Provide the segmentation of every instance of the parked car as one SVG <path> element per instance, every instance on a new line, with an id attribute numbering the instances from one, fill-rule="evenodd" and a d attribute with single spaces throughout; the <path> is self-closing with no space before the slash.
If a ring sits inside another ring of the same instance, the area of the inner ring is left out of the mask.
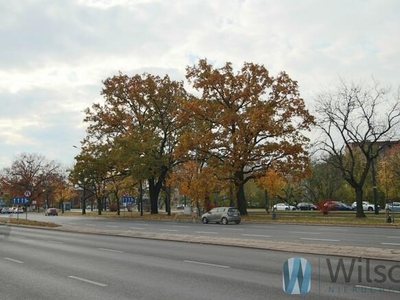
<path id="1" fill-rule="evenodd" d="M 390 203 L 387 203 L 385 209 L 393 212 L 400 212 L 400 202 L 394 202 Z"/>
<path id="2" fill-rule="evenodd" d="M 58 216 L 58 212 L 56 208 L 48 208 L 45 213 L 45 216 Z"/>
<path id="3" fill-rule="evenodd" d="M 24 211 L 22 207 L 12 207 L 8 209 L 9 213 L 23 213 Z"/>
<path id="4" fill-rule="evenodd" d="M 302 203 L 298 203 L 296 206 L 298 210 L 316 210 L 318 209 L 317 206 L 312 203 L 306 202 L 300 202 Z"/>
<path id="5" fill-rule="evenodd" d="M 324 210 L 331 210 L 331 208 L 333 208 L 339 204 L 340 202 L 332 200 L 328 200 L 324 202 L 323 203 L 323 204 L 321 208 Z"/>
<path id="6" fill-rule="evenodd" d="M 236 208 L 230 207 L 216 207 L 207 212 L 202 215 L 201 220 L 202 218 L 202 223 L 206 224 L 209 223 L 215 223 L 219 224 L 220 223 L 225 225 L 229 223 L 229 222 L 233 222 L 238 225 L 241 221 L 241 217 L 240 213 Z"/>
<path id="7" fill-rule="evenodd" d="M 374 204 L 369 203 L 368 201 L 364 201 L 362 202 L 363 210 L 366 211 L 374 211 L 375 208 Z M 353 202 L 352 206 L 353 210 L 356 210 L 357 208 L 357 202 Z M 378 211 L 380 210 L 380 206 L 378 204 Z"/>
<path id="8" fill-rule="evenodd" d="M 353 207 L 350 206 L 344 203 L 336 201 L 328 201 L 324 203 L 325 210 L 326 209 L 332 211 L 352 211 L 354 210 Z"/>
<path id="9" fill-rule="evenodd" d="M 289 205 L 285 203 L 278 203 L 274 205 L 273 206 L 273 210 L 296 210 L 296 207 L 295 206 Z"/>
<path id="10" fill-rule="evenodd" d="M 9 212 L 9 208 L 7 207 L 3 207 L 2 209 L 1 207 L 0 213 L 3 214 L 8 214 Z"/>
<path id="11" fill-rule="evenodd" d="M 2 213 L 7 214 L 8 214 L 12 213 L 12 209 L 14 208 L 10 207 L 5 207 L 4 209 L 3 207 Z"/>

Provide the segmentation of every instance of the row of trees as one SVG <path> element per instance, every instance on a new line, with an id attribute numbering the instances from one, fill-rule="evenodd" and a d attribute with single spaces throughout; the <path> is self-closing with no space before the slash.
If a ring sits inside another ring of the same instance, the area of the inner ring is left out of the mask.
<path id="1" fill-rule="evenodd" d="M 242 214 L 247 214 L 247 205 L 244 190 L 245 183 L 264 177 L 270 168 L 281 174 L 300 178 L 309 172 L 307 146 L 309 141 L 304 132 L 309 131 L 314 120 L 307 110 L 299 93 L 297 84 L 284 71 L 273 78 L 262 65 L 247 63 L 236 74 L 229 62 L 221 68 L 215 68 L 205 60 L 200 60 L 197 66 L 188 67 L 186 77 L 199 96 L 187 93 L 183 83 L 171 80 L 168 75 L 163 78 L 149 74 L 130 76 L 121 74 L 105 80 L 102 92 L 105 104 L 95 104 L 86 110 L 87 136 L 82 142 L 82 153 L 76 157 L 77 165 L 71 173 L 71 181 L 83 185 L 96 185 L 99 199 L 107 195 L 105 183 L 114 180 L 114 192 L 123 190 L 119 184 L 128 176 L 133 184 L 147 180 L 152 214 L 158 213 L 158 202 L 161 190 L 169 198 L 173 190 L 189 196 L 195 206 L 207 206 L 214 191 L 231 191 L 236 199 L 235 203 Z M 166 201 L 168 211 L 170 201 Z"/>
<path id="2" fill-rule="evenodd" d="M 355 201 L 355 192 L 353 187 L 343 178 L 342 171 L 331 162 L 320 160 L 311 162 L 311 170 L 310 175 L 298 182 L 289 182 L 284 178 L 278 177 L 274 175 L 268 177 L 268 190 L 274 199 L 274 201 L 285 202 L 292 204 L 296 204 L 303 201 L 311 202 L 317 204 L 322 200 L 332 199 L 344 202 L 350 204 Z M 376 164 L 376 186 L 378 204 L 384 207 L 386 200 L 400 200 L 400 141 L 395 142 L 385 143 L 386 148 L 377 159 Z M 363 188 L 363 200 L 374 202 L 374 180 L 370 171 L 365 181 Z M 258 191 L 256 195 L 253 188 L 252 191 L 248 190 L 245 193 L 254 197 L 252 198 L 257 200 L 254 205 L 259 206 L 264 204 L 264 199 L 262 199 L 262 191 Z M 357 169 L 356 173 L 361 174 L 361 169 Z"/>
<path id="3" fill-rule="evenodd" d="M 87 134 L 81 143 L 81 152 L 76 157 L 76 163 L 69 173 L 69 181 L 97 198 L 100 214 L 105 198 L 119 199 L 124 194 L 141 194 L 144 181 L 148 190 L 151 214 L 158 213 L 160 196 L 165 197 L 166 209 L 170 214 L 171 196 L 183 195 L 199 208 L 210 206 L 213 194 L 223 195 L 245 215 L 247 211 L 245 187 L 250 181 L 255 188 L 264 192 L 266 198 L 277 197 L 290 201 L 295 194 L 304 199 L 320 200 L 328 195 L 334 195 L 345 186 L 352 191 L 357 202 L 361 203 L 371 170 L 379 157 L 388 157 L 388 141 L 398 140 L 397 131 L 400 118 L 400 93 L 390 95 L 390 90 L 380 88 L 378 84 L 368 85 L 341 82 L 336 88 L 318 96 L 313 115 L 307 110 L 299 92 L 297 83 L 283 71 L 274 78 L 263 65 L 247 63 L 236 73 L 229 62 L 218 69 L 203 59 L 196 65 L 186 68 L 186 78 L 194 93 L 189 93 L 182 82 L 171 80 L 168 75 L 161 77 L 149 74 L 136 75 L 130 77 L 121 73 L 105 80 L 102 92 L 104 103 L 95 103 L 84 111 L 87 125 Z M 307 133 L 316 128 L 320 134 L 315 145 L 311 145 Z M 362 210 L 357 210 L 357 217 L 365 216 Z M 376 180 L 383 180 L 380 172 Z M 388 188 L 385 192 L 387 198 L 389 194 Z"/>
<path id="4" fill-rule="evenodd" d="M 341 200 L 349 203 L 354 201 L 354 191 L 343 178 L 339 169 L 335 168 L 332 164 L 321 161 L 313 161 L 310 167 L 310 175 L 299 181 L 289 181 L 287 177 L 283 177 L 271 170 L 258 182 L 250 181 L 245 190 L 246 198 L 251 207 L 264 207 L 267 201 L 266 196 L 270 199 L 269 207 L 278 202 L 286 202 L 290 204 L 295 204 L 301 201 L 306 201 L 316 203 L 323 199 L 330 199 Z M 31 200 L 36 202 L 37 206 L 45 205 L 58 207 L 62 207 L 63 202 L 68 201 L 72 198 L 81 200 L 88 199 L 93 200 L 92 186 L 87 185 L 83 194 L 83 189 L 71 185 L 66 176 L 65 170 L 58 164 L 52 161 L 47 161 L 43 156 L 24 153 L 17 157 L 10 167 L 2 170 L 0 190 L 5 191 L 0 198 L 10 205 L 13 197 L 22 196 L 27 189 L 32 192 Z M 400 191 L 400 143 L 391 143 L 378 159 L 377 168 L 378 193 L 380 205 L 384 205 L 385 198 L 397 198 Z M 119 203 L 117 200 L 122 192 L 139 196 L 139 192 L 135 186 L 135 181 L 129 177 L 122 180 L 107 180 L 105 197 L 117 207 Z M 224 191 L 216 190 L 211 194 L 210 202 L 220 205 L 234 205 L 231 200 L 232 188 Z M 370 173 L 367 179 L 364 188 L 365 193 L 364 198 L 370 202 L 373 198 L 373 181 Z M 174 194 L 175 204 L 182 204 L 184 201 L 180 194 Z M 120 190 L 113 188 L 114 182 L 119 182 Z M 46 177 L 52 180 L 42 180 Z"/>

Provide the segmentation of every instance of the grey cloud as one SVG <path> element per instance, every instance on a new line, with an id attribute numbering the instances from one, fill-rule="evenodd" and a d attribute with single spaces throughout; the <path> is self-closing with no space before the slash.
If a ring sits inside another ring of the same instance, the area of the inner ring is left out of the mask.
<path id="1" fill-rule="evenodd" d="M 34 68 L 45 65 L 48 61 L 67 60 L 72 65 L 80 63 L 89 57 L 97 56 L 102 57 L 128 54 L 136 52 L 143 53 L 150 51 L 160 52 L 185 38 L 190 28 L 197 26 L 192 20 L 200 18 L 202 14 L 195 16 L 186 13 L 165 2 L 153 4 L 143 3 L 131 9 L 117 6 L 105 10 L 79 5 L 72 1 L 49 1 L 16 1 L 0 4 L 0 18 L 5 17 L 1 23 L 0 37 L 3 45 L 0 63 L 0 68 L 14 68 L 19 65 Z"/>
<path id="2" fill-rule="evenodd" d="M 146 72 L 162 76 L 168 73 L 174 80 L 184 80 L 185 66 L 196 64 L 199 58 L 206 58 L 219 67 L 229 60 L 237 69 L 246 61 L 265 65 L 273 75 L 284 70 L 299 83 L 302 94 L 310 101 L 313 94 L 328 86 L 339 76 L 355 79 L 373 76 L 383 83 L 398 83 L 400 64 L 400 22 L 398 16 L 400 1 L 392 0 L 334 0 L 330 1 L 310 0 L 233 0 L 228 2 L 223 0 L 129 1 L 117 1 L 107 8 L 85 5 L 87 1 L 61 0 L 20 0 L 0 2 L 0 36 L 2 48 L 0 52 L 0 96 L 2 108 L 0 112 L 0 126 L 9 126 L 11 120 L 32 120 L 36 122 L 27 127 L 6 128 L 11 132 L 0 132 L 0 136 L 15 134 L 15 141 L 22 141 L 19 145 L 9 144 L 3 145 L 0 154 L 0 167 L 10 160 L 14 153 L 21 150 L 40 153 L 55 159 L 70 161 L 75 153 L 72 144 L 78 144 L 84 134 L 82 110 L 95 102 L 101 101 L 101 81 L 120 72 L 130 75 Z"/>

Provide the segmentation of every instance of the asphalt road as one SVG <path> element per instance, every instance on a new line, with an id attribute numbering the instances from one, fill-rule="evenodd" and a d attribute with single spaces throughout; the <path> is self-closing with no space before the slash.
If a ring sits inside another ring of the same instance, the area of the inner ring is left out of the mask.
<path id="1" fill-rule="evenodd" d="M 238 225 L 232 224 L 228 225 L 208 224 L 202 224 L 201 222 L 179 221 L 147 220 L 131 218 L 122 219 L 116 219 L 97 217 L 80 217 L 82 216 L 70 217 L 61 216 L 55 217 L 47 217 L 41 214 L 28 214 L 29 219 L 55 222 L 61 224 L 89 228 L 109 229 L 144 232 L 199 235 L 213 237 L 220 237 L 269 240 L 273 241 L 288 242 L 297 242 L 315 244 L 339 245 L 361 247 L 370 247 L 392 249 L 400 249 L 400 228 L 396 227 L 376 227 L 354 226 L 294 225 L 263 223 L 242 223 Z M 25 218 L 25 214 L 18 217 Z"/>
<path id="2" fill-rule="evenodd" d="M 33 300 L 60 299 L 108 299 L 208 299 L 288 299 L 296 296 L 286 294 L 283 289 L 283 265 L 287 259 L 299 255 L 293 253 L 241 248 L 161 241 L 113 236 L 96 235 L 17 227 L 12 227 L 12 233 L 8 239 L 0 239 L 0 300 L 28 299 Z M 317 255 L 301 255 L 311 264 L 311 287 L 309 293 L 300 296 L 304 299 L 376 299 L 382 296 L 385 300 L 398 299 L 400 291 L 400 265 L 390 262 L 372 260 L 342 259 Z"/>

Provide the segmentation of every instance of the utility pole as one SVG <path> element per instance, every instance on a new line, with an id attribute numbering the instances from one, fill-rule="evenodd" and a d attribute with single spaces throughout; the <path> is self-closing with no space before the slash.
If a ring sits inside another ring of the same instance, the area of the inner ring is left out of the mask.
<path id="1" fill-rule="evenodd" d="M 139 183 L 140 185 L 139 187 L 140 191 L 140 215 L 143 216 L 143 193 L 142 180 L 141 179 Z"/>

